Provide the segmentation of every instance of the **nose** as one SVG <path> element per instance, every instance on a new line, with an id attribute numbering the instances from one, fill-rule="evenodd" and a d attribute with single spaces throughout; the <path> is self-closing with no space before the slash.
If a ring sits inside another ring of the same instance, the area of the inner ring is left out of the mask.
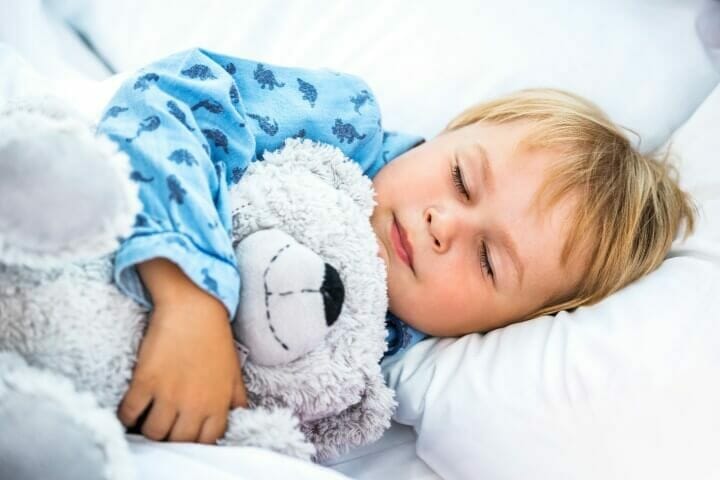
<path id="1" fill-rule="evenodd" d="M 456 239 L 458 234 L 462 228 L 460 223 L 458 214 L 433 207 L 428 207 L 424 213 L 425 221 L 433 242 L 433 250 L 438 253 L 442 253 L 448 250 Z"/>

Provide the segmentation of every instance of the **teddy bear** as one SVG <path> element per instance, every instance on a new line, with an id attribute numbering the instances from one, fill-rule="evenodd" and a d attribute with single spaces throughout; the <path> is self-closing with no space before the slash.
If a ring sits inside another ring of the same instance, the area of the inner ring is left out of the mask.
<path id="1" fill-rule="evenodd" d="M 0 425 L 0 478 L 131 478 L 133 469 L 124 430 L 114 414 L 127 388 L 149 311 L 121 293 L 112 282 L 113 255 L 119 241 L 130 233 L 139 205 L 127 158 L 109 139 L 95 135 L 93 125 L 60 101 L 46 97 L 15 102 L 0 112 Z M 386 272 L 369 219 L 374 207 L 372 183 L 337 147 L 289 137 L 279 150 L 264 153 L 263 160 L 251 163 L 240 182 L 232 186 L 232 238 L 241 277 L 240 306 L 232 326 L 251 408 L 230 411 L 227 431 L 218 444 L 263 447 L 300 458 L 321 461 L 378 438 L 388 426 L 395 403 L 392 391 L 384 384 L 379 363 L 385 350 Z"/>

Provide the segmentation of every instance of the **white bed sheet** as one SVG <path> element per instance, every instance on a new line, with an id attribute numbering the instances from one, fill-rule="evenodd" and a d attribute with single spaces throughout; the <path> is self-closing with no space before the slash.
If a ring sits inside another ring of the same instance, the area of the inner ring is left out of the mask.
<path id="1" fill-rule="evenodd" d="M 225 447 L 183 443 L 164 443 L 151 441 L 137 435 L 127 435 L 135 465 L 138 479 L 167 480 L 193 480 L 202 479 L 225 480 L 252 480 L 273 478 L 282 479 L 311 480 L 348 480 L 346 476 L 327 468 L 263 449 L 248 447 Z"/>
<path id="2" fill-rule="evenodd" d="M 391 428 L 376 442 L 351 451 L 340 457 L 326 464 L 332 468 L 356 480 L 371 480 L 382 479 L 405 480 L 440 480 L 441 478 L 421 459 L 416 455 L 416 446 L 417 436 L 413 428 L 393 422 Z"/>
<path id="3" fill-rule="evenodd" d="M 273 478 L 291 478 L 295 480 L 331 480 L 352 478 L 358 480 L 392 479 L 397 480 L 442 480 L 415 454 L 416 434 L 412 428 L 394 423 L 392 427 L 376 442 L 354 450 L 325 464 L 329 468 L 304 462 L 265 450 L 246 447 L 221 447 L 192 444 L 164 443 L 151 441 L 137 435 L 127 435 L 139 479 L 168 480 L 188 480 L 202 478 L 212 478 L 216 480 L 243 480 Z"/>

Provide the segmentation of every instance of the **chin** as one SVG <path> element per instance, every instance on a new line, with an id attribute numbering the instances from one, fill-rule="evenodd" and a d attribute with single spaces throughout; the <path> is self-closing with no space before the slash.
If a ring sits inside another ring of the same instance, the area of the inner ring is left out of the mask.
<path id="1" fill-rule="evenodd" d="M 401 320 L 414 329 L 427 335 L 435 337 L 454 336 L 451 332 L 447 331 L 446 326 L 440 324 L 436 321 L 434 322 L 429 318 L 418 317 L 407 312 L 404 316 L 391 308 L 391 309 Z"/>
<path id="2" fill-rule="evenodd" d="M 398 317 L 405 323 L 411 327 L 417 330 L 423 330 L 416 326 L 416 316 L 409 312 L 400 305 L 399 306 L 397 301 L 393 302 L 392 289 L 389 282 L 388 285 L 388 290 L 389 298 L 388 307 L 391 312 Z"/>

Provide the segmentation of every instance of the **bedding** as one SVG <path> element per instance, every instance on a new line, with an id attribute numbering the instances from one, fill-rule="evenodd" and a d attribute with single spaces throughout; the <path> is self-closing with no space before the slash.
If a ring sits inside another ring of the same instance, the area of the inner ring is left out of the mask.
<path id="1" fill-rule="evenodd" d="M 565 87 L 591 97 L 617 120 L 641 134 L 643 150 L 663 144 L 713 90 L 713 94 L 675 137 L 683 181 L 702 203 L 702 221 L 695 236 L 683 243 L 678 242 L 661 269 L 597 306 L 519 324 L 484 335 L 420 342 L 402 360 L 385 366 L 387 380 L 397 389 L 401 405 L 395 420 L 411 427 L 394 427 L 378 443 L 340 458 L 330 467 L 355 478 L 434 478 L 433 469 L 441 478 L 720 478 L 715 452 L 720 424 L 716 410 L 720 394 L 717 382 L 719 335 L 714 323 L 720 313 L 718 267 L 720 172 L 711 154 L 718 151 L 718 77 L 693 31 L 694 13 L 701 0 L 561 1 L 462 2 L 434 5 L 421 2 L 366 3 L 354 9 L 329 1 L 285 3 L 278 0 L 244 5 L 226 0 L 205 1 L 200 16 L 195 2 L 83 0 L 45 0 L 55 15 L 82 32 L 116 70 L 130 69 L 171 52 L 198 45 L 279 64 L 332 68 L 363 76 L 382 100 L 385 126 L 432 137 L 451 116 L 474 101 L 515 88 L 533 85 Z M 196 445 L 160 444 L 130 437 L 142 478 L 262 478 L 285 467 L 284 458 L 239 452 Z M 75 97 L 86 113 L 99 112 L 123 75 L 96 83 L 91 69 L 70 49 L 57 54 L 87 76 L 57 89 Z M 0 86 L 27 86 L 7 69 L 0 49 L 0 65 L 11 74 L 0 80 Z M 41 21 L 32 33 L 50 44 L 57 38 Z M 18 43 L 0 20 L 0 41 Z M 46 52 L 36 50 L 27 58 L 37 69 Z M 312 465 L 316 479 L 334 472 Z M 21 0 L 10 0 L 9 9 L 25 8 Z M 252 470 L 238 471 L 241 457 Z M 173 10 L 173 22 L 166 21 L 168 7 Z M 62 83 L 57 69 L 48 74 Z"/>
<path id="2" fill-rule="evenodd" d="M 139 479 L 168 480 L 193 480 L 202 479 L 225 480 L 252 480 L 274 478 L 282 478 L 302 480 L 336 480 L 349 479 L 345 475 L 327 468 L 263 449 L 247 447 L 221 447 L 193 444 L 153 442 L 137 435 L 129 435 L 128 438 L 136 466 Z"/>

